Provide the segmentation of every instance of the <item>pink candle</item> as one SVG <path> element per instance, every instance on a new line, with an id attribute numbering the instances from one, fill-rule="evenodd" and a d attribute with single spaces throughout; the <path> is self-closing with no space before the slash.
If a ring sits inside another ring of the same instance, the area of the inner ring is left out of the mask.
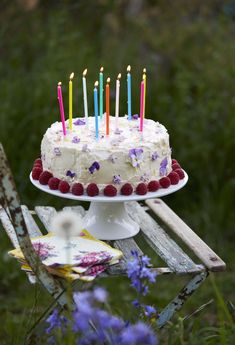
<path id="1" fill-rule="evenodd" d="M 143 132 L 143 128 L 144 112 L 144 80 L 142 80 L 141 85 L 140 100 L 140 131 Z"/>
<path id="2" fill-rule="evenodd" d="M 58 85 L 57 89 L 58 97 L 59 104 L 60 110 L 61 119 L 63 132 L 64 136 L 66 135 L 66 129 L 65 122 L 64 111 L 63 102 L 62 93 L 61 82 L 59 82 Z"/>

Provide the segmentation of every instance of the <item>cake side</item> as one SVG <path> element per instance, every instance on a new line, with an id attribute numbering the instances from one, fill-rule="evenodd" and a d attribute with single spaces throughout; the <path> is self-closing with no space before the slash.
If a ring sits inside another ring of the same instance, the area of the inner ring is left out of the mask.
<path id="1" fill-rule="evenodd" d="M 118 131 L 115 131 L 115 118 L 110 115 L 110 135 L 106 138 L 105 131 L 105 117 L 101 120 L 99 134 L 100 132 L 100 140 L 95 139 L 94 117 L 89 117 L 89 129 L 87 129 L 83 119 L 73 119 L 73 131 L 68 131 L 66 137 L 63 136 L 60 122 L 56 122 L 46 131 L 41 144 L 41 153 L 43 169 L 51 172 L 53 176 L 72 184 L 76 182 L 82 183 L 85 187 L 92 182 L 96 183 L 100 190 L 110 184 L 114 184 L 118 191 L 126 182 L 131 183 L 134 188 L 141 182 L 147 183 L 152 180 L 158 180 L 167 175 L 171 172 L 171 151 L 169 143 L 169 136 L 165 127 L 159 123 L 149 119 L 144 119 L 144 130 L 143 137 L 139 130 L 139 121 L 134 119 L 129 122 L 126 117 L 120 117 L 118 124 Z"/>

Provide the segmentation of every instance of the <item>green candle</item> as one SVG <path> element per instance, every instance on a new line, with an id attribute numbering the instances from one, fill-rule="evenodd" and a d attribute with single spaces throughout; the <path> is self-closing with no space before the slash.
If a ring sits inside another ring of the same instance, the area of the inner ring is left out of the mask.
<path id="1" fill-rule="evenodd" d="M 99 111 L 100 119 L 102 119 L 103 113 L 103 67 L 100 68 L 99 79 Z"/>

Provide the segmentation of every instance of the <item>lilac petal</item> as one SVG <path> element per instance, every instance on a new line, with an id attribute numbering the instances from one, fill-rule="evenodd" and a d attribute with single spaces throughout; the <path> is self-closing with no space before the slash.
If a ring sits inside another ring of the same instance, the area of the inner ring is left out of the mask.
<path id="1" fill-rule="evenodd" d="M 75 125 L 85 125 L 85 121 L 80 119 L 78 119 L 74 122 L 72 123 Z"/>

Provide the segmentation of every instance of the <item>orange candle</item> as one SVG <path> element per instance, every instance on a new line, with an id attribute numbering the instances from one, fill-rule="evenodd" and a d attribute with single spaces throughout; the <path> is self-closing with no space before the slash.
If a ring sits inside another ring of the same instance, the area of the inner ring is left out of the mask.
<path id="1" fill-rule="evenodd" d="M 109 82 L 110 84 L 110 78 L 107 78 L 106 89 L 106 133 L 107 137 L 109 134 L 109 128 L 110 112 L 110 87 Z"/>

